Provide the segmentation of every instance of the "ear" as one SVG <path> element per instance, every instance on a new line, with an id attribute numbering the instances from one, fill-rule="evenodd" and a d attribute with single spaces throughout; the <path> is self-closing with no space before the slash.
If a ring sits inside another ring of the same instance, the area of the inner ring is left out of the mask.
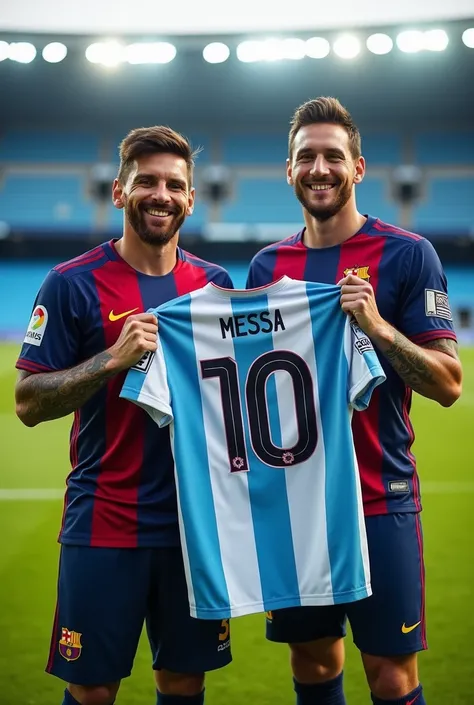
<path id="1" fill-rule="evenodd" d="M 191 188 L 189 192 L 188 199 L 188 204 L 186 210 L 186 215 L 188 216 L 192 215 L 194 209 L 195 195 L 195 189 Z"/>
<path id="2" fill-rule="evenodd" d="M 120 182 L 116 178 L 113 183 L 112 190 L 112 199 L 114 206 L 118 209 L 122 209 L 124 206 L 124 199 L 123 188 Z"/>
<path id="3" fill-rule="evenodd" d="M 293 186 L 293 180 L 291 163 L 289 157 L 286 161 L 286 163 L 287 183 L 291 186 Z"/>
<path id="4" fill-rule="evenodd" d="M 365 174 L 366 165 L 365 164 L 365 159 L 361 156 L 356 163 L 355 167 L 355 171 L 354 182 L 356 184 L 360 183 L 363 179 Z"/>

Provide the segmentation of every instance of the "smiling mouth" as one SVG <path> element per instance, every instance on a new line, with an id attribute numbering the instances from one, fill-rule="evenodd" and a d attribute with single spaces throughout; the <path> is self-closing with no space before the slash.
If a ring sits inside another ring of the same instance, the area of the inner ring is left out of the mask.
<path id="1" fill-rule="evenodd" d="M 324 191 L 328 191 L 334 188 L 336 184 L 332 184 L 324 183 L 325 184 L 317 183 L 313 183 L 311 184 L 307 184 L 307 185 L 310 189 L 310 190 L 318 192 Z"/>
<path id="2" fill-rule="evenodd" d="M 166 217 L 172 215 L 172 213 L 168 211 L 159 209 L 151 208 L 144 208 L 145 212 L 154 217 Z"/>

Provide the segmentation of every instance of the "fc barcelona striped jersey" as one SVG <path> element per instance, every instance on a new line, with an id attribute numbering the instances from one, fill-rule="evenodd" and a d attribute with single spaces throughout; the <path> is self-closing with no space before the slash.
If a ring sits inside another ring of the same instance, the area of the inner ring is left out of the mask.
<path id="1" fill-rule="evenodd" d="M 180 545 L 173 464 L 168 429 L 159 430 L 143 410 L 119 398 L 125 372 L 114 377 L 75 413 L 70 438 L 71 471 L 68 477 L 60 539 L 65 544 L 132 548 L 137 547 Z M 23 346 L 16 366 L 31 373 L 54 372 L 73 367 L 115 344 L 128 314 L 144 312 L 152 306 L 179 296 L 213 281 L 222 286 L 233 286 L 227 272 L 219 267 L 201 260 L 178 248 L 176 267 L 166 276 L 149 276 L 136 271 L 122 259 L 111 240 L 74 259 L 56 266 L 47 276 L 37 296 Z"/>
<path id="2" fill-rule="evenodd" d="M 192 617 L 218 619 L 292 606 L 343 603 L 367 597 L 370 593 L 370 577 L 359 479 L 350 425 L 352 411 L 366 408 L 373 389 L 386 379 L 370 342 L 340 309 L 340 289 L 336 286 L 297 282 L 285 277 L 271 285 L 255 291 L 227 291 L 211 284 L 155 309 L 159 328 L 157 353 L 147 355 L 128 373 L 121 395 L 147 410 L 160 428 L 170 424 L 176 471 L 181 536 Z"/>
<path id="3" fill-rule="evenodd" d="M 372 285 L 380 315 L 415 344 L 422 345 L 441 338 L 456 340 L 448 298 L 447 281 L 440 261 L 432 244 L 421 236 L 396 227 L 369 215 L 361 230 L 340 245 L 322 248 L 307 248 L 304 230 L 261 250 L 251 261 L 247 283 L 248 287 L 264 286 L 286 274 L 294 279 L 335 284 L 352 270 Z M 376 389 L 367 410 L 353 417 L 353 433 L 361 480 L 365 515 L 421 511 L 421 501 L 416 461 L 411 449 L 415 435 L 409 418 L 412 392 L 381 353 L 379 357 L 388 381 Z"/>

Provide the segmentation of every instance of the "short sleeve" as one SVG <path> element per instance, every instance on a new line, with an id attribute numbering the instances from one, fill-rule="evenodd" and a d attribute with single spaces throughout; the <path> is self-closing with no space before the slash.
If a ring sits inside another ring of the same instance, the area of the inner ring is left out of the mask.
<path id="1" fill-rule="evenodd" d="M 77 364 L 80 341 L 79 314 L 70 282 L 61 274 L 54 269 L 49 272 L 36 297 L 27 329 L 16 367 L 32 372 L 36 372 L 67 369 Z"/>
<path id="2" fill-rule="evenodd" d="M 228 272 L 224 269 L 219 269 L 216 274 L 216 275 L 212 277 L 212 282 L 218 286 L 223 288 L 234 289 L 234 285 L 232 280 Z"/>
<path id="3" fill-rule="evenodd" d="M 385 381 L 386 377 L 376 353 L 370 340 L 362 330 L 353 322 L 346 324 L 345 341 L 345 348 L 349 366 L 348 383 L 348 403 L 356 410 L 361 411 L 368 407 L 373 391 L 376 387 Z"/>
<path id="4" fill-rule="evenodd" d="M 456 339 L 448 296 L 447 280 L 438 256 L 432 244 L 424 238 L 413 244 L 410 257 L 407 263 L 406 276 L 399 305 L 399 314 L 397 320 L 397 328 L 415 343 L 422 344 L 434 339 L 443 337 Z"/>
<path id="5" fill-rule="evenodd" d="M 147 412 L 160 428 L 169 425 L 173 420 L 173 414 L 171 406 L 171 397 L 167 379 L 167 373 L 165 359 L 158 333 L 157 340 L 158 346 L 155 353 L 146 352 L 139 362 L 128 371 L 120 394 L 121 398 L 127 399 L 141 407 Z M 152 311 L 156 314 L 156 308 Z"/>

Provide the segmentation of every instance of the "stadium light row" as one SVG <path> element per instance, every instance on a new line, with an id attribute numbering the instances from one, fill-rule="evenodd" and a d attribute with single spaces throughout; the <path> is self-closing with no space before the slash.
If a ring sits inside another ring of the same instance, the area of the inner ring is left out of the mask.
<path id="1" fill-rule="evenodd" d="M 354 59 L 363 51 L 363 43 L 356 34 L 342 34 L 334 39 L 332 44 L 324 37 L 313 37 L 308 39 L 290 38 L 242 41 L 236 48 L 236 55 L 239 60 L 246 63 L 263 61 L 300 60 L 305 58 L 322 59 L 329 55 L 331 51 L 339 57 L 345 59 Z M 86 48 L 85 57 L 89 62 L 112 67 L 122 63 L 137 64 L 166 64 L 173 60 L 177 53 L 176 47 L 169 42 L 135 43 L 127 45 L 114 40 L 94 43 Z M 378 55 L 389 54 L 396 45 L 403 53 L 438 52 L 446 50 L 450 40 L 447 32 L 441 28 L 428 30 L 408 30 L 400 32 L 394 40 L 386 33 L 374 33 L 365 40 L 365 45 L 369 52 Z M 30 63 L 37 57 L 37 49 L 31 42 L 10 42 L 0 41 L 0 62 L 7 59 L 21 63 Z M 227 44 L 220 42 L 212 42 L 204 47 L 202 54 L 207 63 L 216 64 L 225 62 L 231 56 L 231 50 Z M 53 42 L 46 45 L 41 51 L 43 59 L 50 63 L 58 63 L 66 58 L 68 51 L 66 45 L 60 42 Z M 462 42 L 468 47 L 474 49 L 474 27 L 465 30 L 462 34 Z"/>

